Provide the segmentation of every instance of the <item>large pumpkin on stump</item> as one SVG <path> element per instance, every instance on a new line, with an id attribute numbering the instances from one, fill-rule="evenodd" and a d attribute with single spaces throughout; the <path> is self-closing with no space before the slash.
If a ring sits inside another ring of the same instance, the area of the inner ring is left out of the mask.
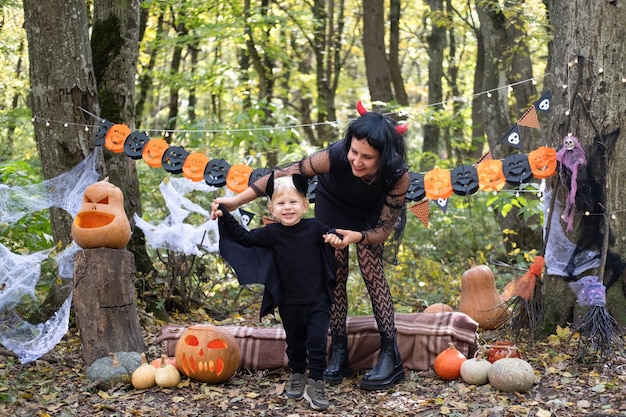
<path id="1" fill-rule="evenodd" d="M 71 235 L 77 245 L 84 249 L 101 247 L 117 249 L 123 249 L 130 241 L 131 233 L 130 224 L 124 209 L 124 196 L 120 188 L 108 182 L 108 178 L 88 186 L 85 190 L 82 205 L 71 226 Z"/>
<path id="2" fill-rule="evenodd" d="M 459 306 L 459 311 L 466 314 L 476 321 L 483 330 L 492 330 L 501 326 L 508 317 L 509 313 L 508 307 L 502 298 L 496 287 L 494 276 L 490 268 L 485 265 L 476 265 L 471 260 L 471 267 L 462 274 L 461 281 L 461 292 Z"/>
<path id="3" fill-rule="evenodd" d="M 236 340 L 230 333 L 210 324 L 189 326 L 181 335 L 176 345 L 176 351 L 175 355 L 177 366 L 185 375 L 192 379 L 204 382 L 217 384 L 227 380 L 234 375 L 238 368 L 241 360 L 241 353 Z"/>

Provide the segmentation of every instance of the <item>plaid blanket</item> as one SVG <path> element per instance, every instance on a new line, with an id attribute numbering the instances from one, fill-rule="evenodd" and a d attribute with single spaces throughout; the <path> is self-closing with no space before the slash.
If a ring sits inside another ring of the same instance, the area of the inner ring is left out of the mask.
<path id="1" fill-rule="evenodd" d="M 396 314 L 397 341 L 404 368 L 412 370 L 426 370 L 433 365 L 435 356 L 448 347 L 450 342 L 454 343 L 458 350 L 468 356 L 473 353 L 478 324 L 464 313 L 452 312 L 448 313 L 426 314 L 421 313 L 407 314 Z M 282 327 L 255 327 L 231 325 L 223 325 L 219 327 L 230 332 L 238 341 L 242 358 L 240 367 L 246 369 L 275 369 L 288 366 L 285 351 L 285 334 Z M 380 336 L 373 316 L 349 317 L 347 322 L 348 338 L 348 347 L 351 367 L 355 370 L 372 368 L 376 363 L 380 346 Z M 164 326 L 156 342 L 165 342 L 164 348 L 172 357 L 175 350 L 175 342 L 185 328 L 183 326 Z M 328 343 L 330 353 L 330 333 Z"/>

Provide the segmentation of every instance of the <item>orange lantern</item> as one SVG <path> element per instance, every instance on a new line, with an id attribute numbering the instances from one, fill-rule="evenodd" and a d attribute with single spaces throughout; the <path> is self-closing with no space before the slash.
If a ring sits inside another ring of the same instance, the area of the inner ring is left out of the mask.
<path id="1" fill-rule="evenodd" d="M 109 150 L 115 153 L 122 153 L 124 150 L 124 144 L 127 137 L 131 134 L 131 130 L 127 125 L 123 124 L 115 124 L 106 131 L 105 140 L 105 147 Z"/>
<path id="2" fill-rule="evenodd" d="M 253 171 L 251 167 L 245 164 L 236 164 L 231 166 L 228 172 L 226 179 L 226 186 L 235 193 L 239 193 L 245 190 L 248 186 L 248 180 L 252 172 Z"/>
<path id="3" fill-rule="evenodd" d="M 124 209 L 124 197 L 121 189 L 110 183 L 107 178 L 89 186 L 85 189 L 82 205 L 71 226 L 71 234 L 76 244 L 82 248 L 95 248 L 102 247 L 118 249 L 124 248 L 130 240 L 131 234 L 130 224 Z"/>
<path id="4" fill-rule="evenodd" d="M 162 158 L 165 152 L 169 147 L 169 145 L 164 138 L 155 138 L 149 140 L 145 145 L 143 149 L 142 156 L 144 160 L 149 166 L 154 168 L 158 168 L 162 167 Z"/>
<path id="5" fill-rule="evenodd" d="M 426 197 L 431 200 L 446 199 L 450 197 L 453 194 L 453 190 L 451 180 L 451 174 L 449 170 L 436 167 L 424 175 L 424 188 Z"/>
<path id="6" fill-rule="evenodd" d="M 494 159 L 484 161 L 476 167 L 479 180 L 479 188 L 483 191 L 498 191 L 502 189 L 506 183 L 501 160 Z"/>
<path id="7" fill-rule="evenodd" d="M 175 355 L 177 366 L 189 378 L 203 382 L 214 383 L 219 383 L 227 380 L 234 375 L 238 368 L 241 360 L 241 354 L 239 346 L 234 337 L 226 331 L 221 330 L 216 326 L 209 324 L 189 326 L 181 335 L 176 345 L 176 351 Z"/>
<path id="8" fill-rule="evenodd" d="M 555 174 L 557 165 L 556 149 L 548 147 L 540 147 L 528 154 L 528 160 L 532 173 L 535 178 L 542 179 L 547 178 Z"/>
<path id="9" fill-rule="evenodd" d="M 183 176 L 191 180 L 196 182 L 200 181 L 204 179 L 204 174 L 205 168 L 210 159 L 204 154 L 199 152 L 195 152 L 188 155 L 182 168 L 183 172 Z"/>

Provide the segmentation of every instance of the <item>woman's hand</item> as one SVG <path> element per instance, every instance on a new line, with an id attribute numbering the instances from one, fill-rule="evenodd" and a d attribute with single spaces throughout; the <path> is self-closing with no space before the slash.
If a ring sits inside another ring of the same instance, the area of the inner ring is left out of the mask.
<path id="1" fill-rule="evenodd" d="M 332 246 L 337 249 L 342 249 L 346 247 L 352 243 L 357 243 L 361 241 L 362 236 L 361 232 L 343 229 L 335 229 L 336 234 L 327 234 L 324 238 L 326 243 L 328 243 Z M 342 236 L 341 239 L 338 235 Z"/>
<path id="2" fill-rule="evenodd" d="M 223 214 L 221 210 L 219 210 L 219 205 L 222 204 L 228 211 L 232 211 L 239 207 L 235 197 L 218 197 L 212 202 L 211 207 L 211 219 L 214 220 L 218 217 L 221 217 Z"/>

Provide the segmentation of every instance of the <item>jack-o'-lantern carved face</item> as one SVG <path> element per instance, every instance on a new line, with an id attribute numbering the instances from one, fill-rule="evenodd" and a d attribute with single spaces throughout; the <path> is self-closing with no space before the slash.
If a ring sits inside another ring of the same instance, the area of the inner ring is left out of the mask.
<path id="1" fill-rule="evenodd" d="M 420 173 L 410 172 L 409 177 L 409 187 L 405 198 L 409 201 L 418 201 L 422 200 L 425 196 L 424 179 L 424 175 Z"/>
<path id="2" fill-rule="evenodd" d="M 184 331 L 177 343 L 175 356 L 178 368 L 191 379 L 211 383 L 219 383 L 227 380 L 234 375 L 238 368 L 241 360 L 241 352 L 236 340 L 229 332 L 220 330 L 219 327 L 208 324 L 190 326 Z"/>
<path id="3" fill-rule="evenodd" d="M 183 176 L 195 182 L 200 181 L 204 179 L 204 171 L 209 159 L 207 155 L 197 152 L 188 155 L 183 166 Z"/>
<path id="4" fill-rule="evenodd" d="M 251 167 L 245 164 L 237 164 L 230 167 L 226 179 L 226 186 L 231 190 L 236 193 L 240 193 L 245 190 L 248 186 L 248 180 L 252 172 L 253 171 Z"/>
<path id="5" fill-rule="evenodd" d="M 124 151 L 124 145 L 126 138 L 130 135 L 131 131 L 127 125 L 123 124 L 115 124 L 110 127 L 106 133 L 105 140 L 105 147 L 109 150 L 115 153 L 120 153 Z"/>
<path id="6" fill-rule="evenodd" d="M 130 240 L 131 234 L 129 221 L 124 209 L 124 198 L 121 189 L 110 183 L 105 179 L 89 186 L 85 189 L 82 205 L 71 226 L 71 234 L 76 244 L 82 248 L 95 248 L 102 247 L 118 249 L 124 248 Z"/>
<path id="7" fill-rule="evenodd" d="M 162 158 L 169 145 L 164 138 L 153 138 L 148 141 L 145 145 L 143 150 L 142 157 L 147 164 L 151 167 L 156 168 L 162 167 Z"/>
<path id="8" fill-rule="evenodd" d="M 533 176 L 539 179 L 547 178 L 555 174 L 557 165 L 556 149 L 548 147 L 540 147 L 528 154 L 528 160 Z"/>
<path id="9" fill-rule="evenodd" d="M 137 160 L 142 158 L 143 151 L 145 146 L 150 140 L 149 136 L 143 132 L 132 132 L 126 139 L 124 145 L 124 154 L 132 159 Z"/>
<path id="10" fill-rule="evenodd" d="M 494 159 L 481 162 L 476 168 L 479 180 L 479 189 L 483 191 L 498 191 L 502 189 L 506 183 L 506 181 L 502 167 L 502 161 Z"/>
<path id="11" fill-rule="evenodd" d="M 474 194 L 479 189 L 479 183 L 477 171 L 473 166 L 459 166 L 451 171 L 451 177 L 453 192 L 458 195 L 462 196 Z"/>
<path id="12" fill-rule="evenodd" d="M 503 160 L 503 170 L 507 184 L 516 186 L 528 182 L 532 179 L 532 171 L 531 171 L 527 156 L 523 154 L 514 154 L 507 157 Z"/>
<path id="13" fill-rule="evenodd" d="M 230 164 L 223 159 L 213 159 L 209 161 L 205 168 L 204 179 L 207 184 L 216 187 L 223 187 L 226 183 L 226 177 L 228 172 L 230 168 Z"/>
<path id="14" fill-rule="evenodd" d="M 162 162 L 162 166 L 165 171 L 171 174 L 178 174 L 182 173 L 184 163 L 188 155 L 188 153 L 183 147 L 179 146 L 172 146 L 167 148 L 163 154 L 161 162 Z"/>
<path id="15" fill-rule="evenodd" d="M 445 199 L 449 198 L 453 193 L 450 171 L 436 167 L 434 169 L 425 174 L 424 179 L 425 193 L 426 197 L 432 200 Z"/>

